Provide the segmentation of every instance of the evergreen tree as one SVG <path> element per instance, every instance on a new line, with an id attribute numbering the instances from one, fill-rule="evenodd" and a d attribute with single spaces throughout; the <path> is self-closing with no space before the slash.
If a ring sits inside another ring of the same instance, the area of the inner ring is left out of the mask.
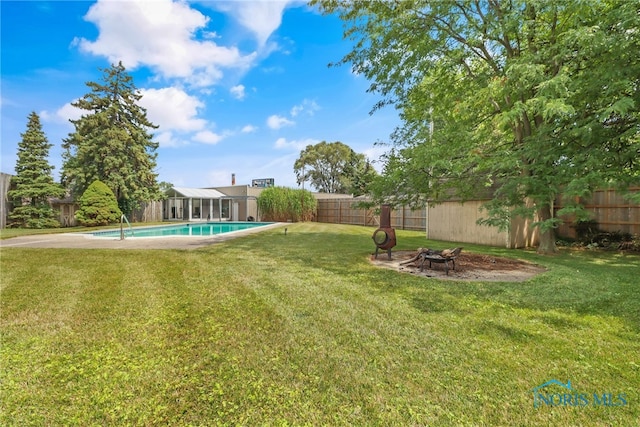
<path id="1" fill-rule="evenodd" d="M 358 196 L 364 195 L 369 193 L 373 182 L 377 179 L 378 174 L 372 165 L 363 154 L 356 154 L 353 159 L 352 172 L 348 180 L 347 192 L 357 197 Z"/>
<path id="2" fill-rule="evenodd" d="M 9 216 L 10 224 L 15 227 L 38 228 L 58 227 L 60 225 L 56 218 L 56 213 L 51 207 L 48 200 L 51 197 L 61 197 L 65 194 L 63 188 L 55 183 L 51 175 L 54 168 L 47 160 L 51 146 L 42 129 L 39 116 L 33 111 L 28 117 L 27 129 L 18 145 L 17 160 L 15 170 L 17 175 L 12 178 L 12 190 L 8 192 L 8 197 L 14 201 L 14 208 Z"/>
<path id="3" fill-rule="evenodd" d="M 115 196 L 111 189 L 105 184 L 96 180 L 87 188 L 78 201 L 80 208 L 75 214 L 76 218 L 81 225 L 88 226 L 96 226 L 112 224 L 118 222 L 122 213 L 118 206 Z"/>
<path id="4" fill-rule="evenodd" d="M 71 105 L 89 112 L 77 120 L 71 120 L 75 127 L 75 132 L 71 133 L 64 141 L 63 183 L 72 189 L 74 195 L 82 194 L 93 181 L 99 180 L 105 183 L 114 193 L 123 212 L 127 215 L 142 202 L 158 200 L 162 197 L 155 172 L 158 143 L 152 140 L 153 135 L 149 131 L 158 127 L 146 118 L 146 110 L 137 104 L 142 96 L 134 85 L 133 80 L 121 62 L 103 70 L 102 83 L 88 82 L 87 85 L 92 91 Z"/>

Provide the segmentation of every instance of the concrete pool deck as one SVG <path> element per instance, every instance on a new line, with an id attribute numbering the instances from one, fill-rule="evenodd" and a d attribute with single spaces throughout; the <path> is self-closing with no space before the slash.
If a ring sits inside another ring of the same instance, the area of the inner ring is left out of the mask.
<path id="1" fill-rule="evenodd" d="M 83 249 L 175 249 L 190 250 L 208 246 L 242 236 L 286 225 L 286 223 L 275 223 L 269 225 L 210 236 L 185 236 L 149 237 L 128 237 L 123 240 L 111 237 L 96 237 L 89 234 L 70 233 L 47 234 L 23 236 L 0 240 L 0 248 L 20 247 L 25 248 L 60 248 Z"/>

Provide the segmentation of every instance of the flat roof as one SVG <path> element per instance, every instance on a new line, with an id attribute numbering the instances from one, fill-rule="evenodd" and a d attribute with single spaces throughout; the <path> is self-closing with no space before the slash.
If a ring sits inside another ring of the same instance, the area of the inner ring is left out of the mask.
<path id="1" fill-rule="evenodd" d="M 191 188 L 185 187 L 172 187 L 172 190 L 179 194 L 180 196 L 190 198 L 218 199 L 219 198 L 228 197 L 223 193 L 214 189 Z"/>

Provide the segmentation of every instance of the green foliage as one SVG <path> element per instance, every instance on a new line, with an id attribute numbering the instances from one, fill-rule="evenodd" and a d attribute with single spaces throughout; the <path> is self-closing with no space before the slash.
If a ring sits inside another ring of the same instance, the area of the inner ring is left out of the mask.
<path id="1" fill-rule="evenodd" d="M 118 222 L 122 214 L 114 194 L 108 186 L 100 181 L 96 180 L 87 188 L 78 201 L 80 207 L 75 216 L 79 223 L 84 226 L 96 226 L 112 224 Z"/>
<path id="2" fill-rule="evenodd" d="M 287 236 L 279 228 L 195 250 L 99 250 L 0 248 L 3 263 L 0 305 L 0 364 L 2 368 L 0 426 L 124 425 L 219 426 L 251 425 L 306 426 L 634 426 L 640 418 L 640 381 L 638 359 L 640 352 L 640 296 L 637 285 L 640 257 L 592 251 L 562 251 L 554 258 L 533 253 L 465 244 L 465 252 L 520 258 L 546 266 L 547 272 L 526 282 L 473 282 L 431 279 L 372 266 L 367 259 L 373 249 L 372 228 L 307 222 L 289 225 Z M 531 389 L 551 379 L 570 380 L 577 393 L 628 393 L 625 407 L 533 407 Z M 426 241 L 423 233 L 397 230 L 399 250 L 414 250 L 419 247 L 449 247 L 449 243 Z"/>
<path id="3" fill-rule="evenodd" d="M 160 200 L 162 196 L 155 171 L 158 143 L 153 141 L 149 130 L 158 128 L 146 118 L 146 110 L 137 104 L 141 97 L 132 79 L 120 62 L 103 71 L 103 84 L 92 82 L 86 84 L 92 91 L 71 105 L 89 112 L 77 120 L 72 120 L 76 130 L 64 140 L 63 183 L 70 187 L 75 195 L 80 194 L 95 180 L 100 180 L 109 186 L 114 193 L 122 210 L 128 214 L 142 202 Z"/>
<path id="4" fill-rule="evenodd" d="M 21 134 L 22 138 L 18 145 L 17 161 L 15 169 L 16 174 L 11 180 L 11 189 L 6 196 L 13 201 L 14 207 L 8 217 L 10 227 L 41 228 L 50 228 L 59 226 L 56 214 L 49 203 L 49 198 L 64 196 L 64 189 L 54 182 L 51 174 L 54 168 L 49 163 L 47 159 L 51 145 L 43 131 L 39 116 L 33 111 L 29 116 L 26 133 Z"/>
<path id="5" fill-rule="evenodd" d="M 369 161 L 364 159 L 364 155 L 360 155 L 356 154 L 351 170 L 352 172 L 350 176 L 345 179 L 347 186 L 347 194 L 351 194 L 355 197 L 367 194 L 370 192 L 370 187 L 378 176 L 378 172 L 374 168 Z"/>
<path id="6" fill-rule="evenodd" d="M 60 224 L 57 218 L 57 213 L 48 202 L 30 202 L 14 207 L 8 216 L 9 220 L 9 227 L 40 229 L 56 228 L 60 226 Z"/>
<path id="7" fill-rule="evenodd" d="M 308 145 L 300 154 L 294 165 L 294 171 L 297 177 L 298 184 L 309 181 L 317 191 L 327 193 L 340 193 L 358 195 L 365 194 L 370 183 L 377 174 L 364 155 L 356 153 L 348 146 L 340 142 L 328 143 L 324 141 L 314 145 Z"/>
<path id="8" fill-rule="evenodd" d="M 376 108 L 391 103 L 400 110 L 403 123 L 392 136 L 396 146 L 385 157 L 384 177 L 372 186 L 377 198 L 393 204 L 421 204 L 451 199 L 492 198 L 483 223 L 499 226 L 515 212 L 537 217 L 544 249 L 553 252 L 553 229 L 558 221 L 551 214 L 551 203 L 560 192 L 568 198 L 585 195 L 601 186 L 625 188 L 640 184 L 640 56 L 633 54 L 640 49 L 639 1 L 519 0 L 509 2 L 408 0 L 400 2 L 377 0 L 362 2 L 316 0 L 324 13 L 339 13 L 347 28 L 344 36 L 354 41 L 353 50 L 340 61 L 372 81 L 370 90 L 383 96 Z"/>
<path id="9" fill-rule="evenodd" d="M 161 195 L 160 199 L 165 201 L 168 197 L 167 193 L 170 190 L 174 187 L 173 184 L 165 181 L 163 181 L 158 183 L 158 185 Z"/>
<path id="10" fill-rule="evenodd" d="M 257 200 L 258 207 L 262 219 L 266 221 L 291 221 L 295 222 L 300 221 L 310 221 L 316 212 L 317 202 L 312 193 L 306 190 L 283 187 L 269 187 L 261 192 Z"/>

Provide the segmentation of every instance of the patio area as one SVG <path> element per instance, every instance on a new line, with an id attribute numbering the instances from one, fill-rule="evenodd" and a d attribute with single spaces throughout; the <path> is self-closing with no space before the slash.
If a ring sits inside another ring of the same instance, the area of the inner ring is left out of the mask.
<path id="1" fill-rule="evenodd" d="M 72 233 L 64 233 L 23 236 L 0 240 L 0 248 L 20 247 L 27 248 L 60 248 L 83 249 L 176 249 L 187 250 L 196 249 L 265 230 L 284 226 L 284 223 L 275 223 L 267 226 L 211 236 L 190 236 L 150 237 L 146 238 L 136 237 L 128 237 L 123 240 L 116 238 L 95 237 L 88 234 Z"/>

